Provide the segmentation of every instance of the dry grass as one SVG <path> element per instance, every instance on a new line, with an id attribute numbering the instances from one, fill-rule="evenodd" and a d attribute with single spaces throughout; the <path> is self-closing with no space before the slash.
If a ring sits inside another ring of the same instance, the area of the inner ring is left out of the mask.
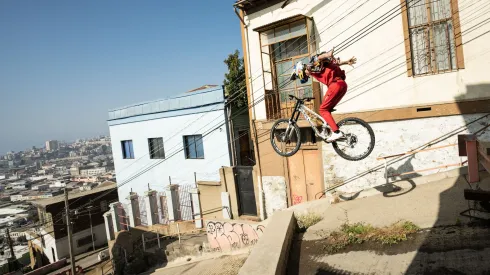
<path id="1" fill-rule="evenodd" d="M 342 249 L 351 244 L 360 244 L 368 241 L 378 243 L 385 245 L 391 245 L 408 240 L 410 234 L 416 233 L 419 229 L 419 227 L 411 222 L 407 221 L 398 222 L 386 227 L 380 228 L 374 227 L 368 224 L 361 223 L 349 224 L 343 224 L 340 229 L 324 236 L 327 242 L 324 248 L 328 253 L 334 253 Z"/>
<path id="2" fill-rule="evenodd" d="M 322 220 L 323 219 L 320 215 L 313 213 L 305 213 L 307 214 L 296 215 L 295 213 L 296 222 L 297 220 L 298 230 L 300 232 L 304 232 L 310 227 L 316 224 Z"/>

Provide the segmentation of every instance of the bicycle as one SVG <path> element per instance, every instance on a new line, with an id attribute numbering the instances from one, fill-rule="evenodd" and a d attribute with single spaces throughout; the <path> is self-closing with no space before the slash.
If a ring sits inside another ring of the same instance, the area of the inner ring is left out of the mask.
<path id="1" fill-rule="evenodd" d="M 271 135 L 270 137 L 272 146 L 277 153 L 282 156 L 287 157 L 293 156 L 300 148 L 301 144 L 301 133 L 297 122 L 301 113 L 311 126 L 316 136 L 328 143 L 326 139 L 328 135 L 323 139 L 317 127 L 313 122 L 310 116 L 311 115 L 318 119 L 322 122 L 322 129 L 324 133 L 331 134 L 331 129 L 322 117 L 304 105 L 305 102 L 309 102 L 314 99 L 313 97 L 299 98 L 293 95 L 288 96 L 296 101 L 293 111 L 289 119 L 280 119 L 275 122 L 271 129 Z M 354 161 L 358 161 L 363 159 L 370 155 L 375 145 L 375 135 L 370 125 L 361 119 L 353 117 L 349 117 L 342 120 L 337 124 L 344 137 L 332 142 L 332 146 L 338 155 L 347 160 Z M 354 149 L 359 143 L 359 141 L 368 141 L 367 148 L 360 155 L 356 156 L 344 153 L 340 148 L 342 144 L 346 145 L 342 148 L 349 148 Z M 367 131 L 369 139 L 359 139 L 350 125 L 359 126 Z M 293 149 L 289 152 L 280 149 L 276 142 L 276 138 L 286 144 L 286 146 L 282 146 L 284 149 L 291 148 Z M 297 141 L 296 145 L 292 146 L 288 145 L 293 141 Z M 279 124 L 286 124 L 282 129 Z"/>

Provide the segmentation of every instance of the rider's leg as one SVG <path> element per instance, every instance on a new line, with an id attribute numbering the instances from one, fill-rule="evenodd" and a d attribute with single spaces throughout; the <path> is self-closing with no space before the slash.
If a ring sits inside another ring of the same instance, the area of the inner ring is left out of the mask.
<path id="1" fill-rule="evenodd" d="M 319 110 L 320 115 L 324 118 L 334 133 L 329 137 L 329 141 L 332 141 L 342 137 L 338 127 L 330 111 L 338 104 L 345 94 L 347 90 L 347 85 L 344 81 L 340 80 L 330 84 Z"/>

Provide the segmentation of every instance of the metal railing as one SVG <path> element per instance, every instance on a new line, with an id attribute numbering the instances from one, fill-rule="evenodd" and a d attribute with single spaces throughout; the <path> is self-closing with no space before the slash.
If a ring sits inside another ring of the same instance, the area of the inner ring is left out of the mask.
<path id="1" fill-rule="evenodd" d="M 288 94 L 293 94 L 298 97 L 315 97 L 315 99 L 309 102 L 305 102 L 305 106 L 317 112 L 318 112 L 318 106 L 320 105 L 321 99 L 318 92 L 314 90 L 310 93 L 306 93 L 301 90 L 291 91 L 271 91 L 266 91 L 264 98 L 266 110 L 267 120 L 274 120 L 282 118 L 287 118 L 291 116 L 295 105 L 295 101 L 288 98 Z M 301 115 L 299 119 L 304 119 Z"/>

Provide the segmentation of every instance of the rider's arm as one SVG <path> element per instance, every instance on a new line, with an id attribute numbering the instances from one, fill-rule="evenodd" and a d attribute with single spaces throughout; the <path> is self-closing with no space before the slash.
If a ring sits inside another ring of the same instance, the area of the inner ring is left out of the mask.
<path id="1" fill-rule="evenodd" d="M 340 66 L 345 65 L 349 65 L 351 66 L 357 62 L 357 59 L 354 57 L 351 58 L 351 59 L 344 61 L 342 61 L 338 62 L 339 67 Z"/>
<path id="2" fill-rule="evenodd" d="M 333 50 L 332 50 L 329 52 L 321 54 L 318 56 L 318 60 L 321 61 L 328 59 L 333 59 Z"/>

